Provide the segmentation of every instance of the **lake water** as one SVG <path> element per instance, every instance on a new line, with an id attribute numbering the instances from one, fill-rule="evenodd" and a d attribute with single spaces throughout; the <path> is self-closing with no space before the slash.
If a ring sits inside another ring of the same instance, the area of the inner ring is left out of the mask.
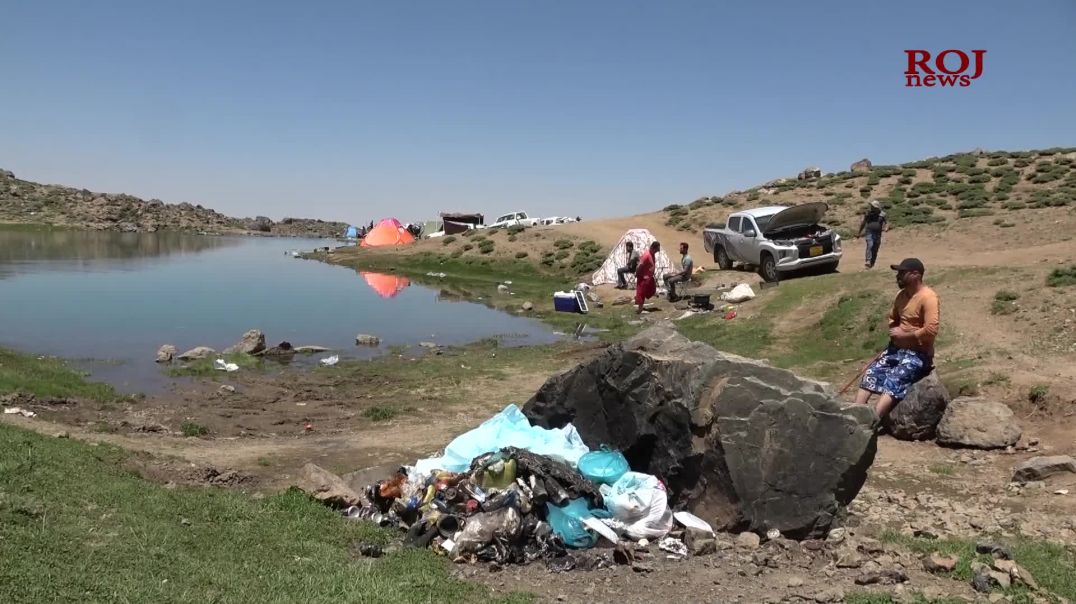
<path id="1" fill-rule="evenodd" d="M 476 303 L 461 302 L 397 276 L 365 274 L 347 268 L 293 258 L 286 252 L 336 244 L 330 240 L 246 237 L 211 237 L 173 233 L 148 234 L 0 228 L 0 346 L 73 359 L 97 379 L 107 381 L 126 391 L 158 392 L 171 381 L 152 360 L 160 344 L 174 344 L 180 352 L 202 344 L 220 350 L 235 343 L 247 329 L 262 329 L 270 346 L 286 339 L 294 345 L 328 346 L 343 357 L 369 357 L 379 352 L 354 345 L 356 333 L 372 334 L 382 338 L 381 352 L 390 346 L 430 341 L 445 345 L 463 344 L 491 336 L 502 336 L 506 345 L 547 343 L 559 339 L 540 321 L 505 314 Z M 315 362 L 298 355 L 296 362 Z"/>

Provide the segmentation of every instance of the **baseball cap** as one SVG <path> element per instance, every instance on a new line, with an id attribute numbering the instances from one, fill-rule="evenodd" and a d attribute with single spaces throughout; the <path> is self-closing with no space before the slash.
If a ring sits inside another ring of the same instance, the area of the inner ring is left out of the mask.
<path id="1" fill-rule="evenodd" d="M 917 258 L 906 258 L 896 265 L 891 265 L 891 270 L 902 271 L 917 272 L 921 274 L 925 274 L 925 268 L 923 263 Z"/>

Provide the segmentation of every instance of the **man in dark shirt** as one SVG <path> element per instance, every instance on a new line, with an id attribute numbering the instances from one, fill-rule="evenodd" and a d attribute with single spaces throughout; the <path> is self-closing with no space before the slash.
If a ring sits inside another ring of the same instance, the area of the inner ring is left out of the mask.
<path id="1" fill-rule="evenodd" d="M 625 243 L 625 249 L 628 257 L 627 264 L 617 270 L 617 289 L 627 289 L 628 285 L 626 280 L 625 275 L 634 275 L 638 266 L 640 258 L 639 252 L 634 250 L 633 242 L 629 241 Z"/>
<path id="2" fill-rule="evenodd" d="M 881 204 L 876 200 L 871 200 L 867 211 L 862 218 L 857 237 L 866 236 L 865 268 L 872 269 L 877 260 L 883 231 L 887 231 L 889 227 L 885 212 L 881 208 Z"/>

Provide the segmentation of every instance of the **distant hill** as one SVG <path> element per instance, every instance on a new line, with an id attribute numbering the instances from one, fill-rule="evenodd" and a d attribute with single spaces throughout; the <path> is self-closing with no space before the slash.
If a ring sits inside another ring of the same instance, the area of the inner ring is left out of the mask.
<path id="1" fill-rule="evenodd" d="M 746 190 L 713 197 L 703 197 L 687 204 L 673 204 L 664 209 L 666 225 L 681 231 L 695 232 L 712 222 L 723 222 L 730 210 L 771 205 L 790 205 L 814 201 L 826 201 L 831 208 L 825 222 L 846 231 L 858 229 L 858 220 L 868 200 L 880 200 L 893 226 L 952 222 L 974 217 L 993 216 L 998 224 L 1009 224 L 1014 214 L 1023 209 L 1069 206 L 1076 206 L 1076 147 L 1024 151 L 977 151 L 931 158 L 897 165 L 873 165 L 857 162 L 856 168 L 806 179 L 783 178 Z"/>
<path id="2" fill-rule="evenodd" d="M 168 204 L 157 199 L 145 200 L 123 193 L 101 193 L 59 185 L 46 185 L 19 179 L 10 171 L 0 170 L 0 222 L 36 223 L 87 229 L 132 232 L 191 231 L 215 234 L 258 233 L 280 236 L 339 236 L 346 228 L 346 223 L 300 218 L 288 218 L 275 222 L 264 216 L 252 218 L 234 218 L 205 207 L 188 203 Z"/>

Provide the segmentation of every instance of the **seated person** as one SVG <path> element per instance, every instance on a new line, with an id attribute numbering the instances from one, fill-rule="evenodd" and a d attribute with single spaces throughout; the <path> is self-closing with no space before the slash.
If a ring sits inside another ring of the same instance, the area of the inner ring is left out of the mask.
<path id="1" fill-rule="evenodd" d="M 663 278 L 664 283 L 668 290 L 668 296 L 670 301 L 674 301 L 678 298 L 675 288 L 676 284 L 689 282 L 693 273 L 693 261 L 688 254 L 689 245 L 685 242 L 681 242 L 679 249 L 682 256 L 681 263 L 681 271 L 665 275 Z"/>
<path id="2" fill-rule="evenodd" d="M 627 289 L 628 285 L 626 280 L 625 275 L 634 275 L 637 269 L 640 260 L 640 256 L 639 252 L 634 250 L 634 244 L 629 240 L 625 245 L 627 257 L 628 257 L 627 264 L 623 267 L 617 269 L 617 289 Z"/>

